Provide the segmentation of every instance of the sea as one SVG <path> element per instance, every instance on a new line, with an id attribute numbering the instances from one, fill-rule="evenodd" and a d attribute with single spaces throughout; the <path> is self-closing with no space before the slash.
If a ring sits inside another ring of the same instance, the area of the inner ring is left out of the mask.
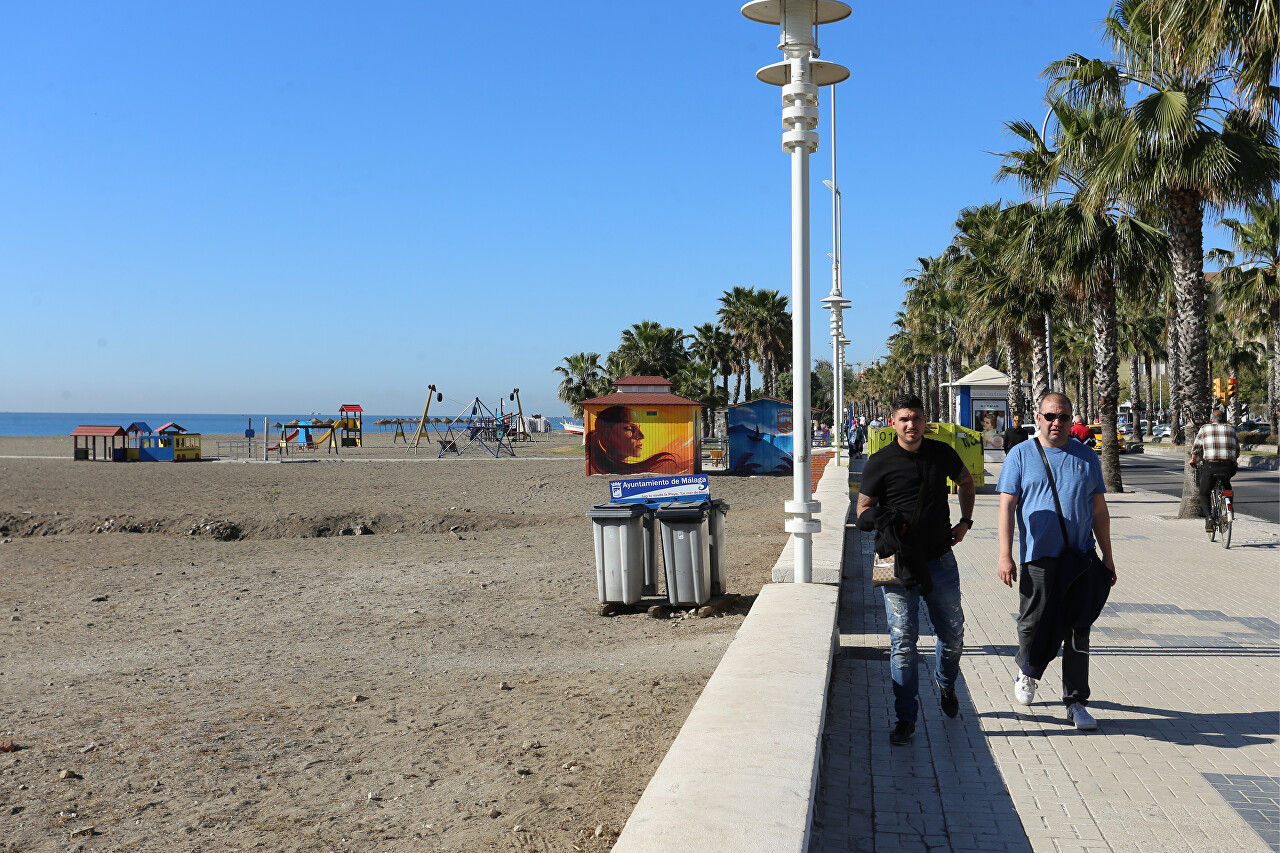
<path id="1" fill-rule="evenodd" d="M 285 423 L 296 418 L 300 420 L 338 417 L 334 412 L 268 414 L 150 413 L 137 412 L 115 413 L 0 412 L 0 436 L 67 436 L 79 425 L 116 425 L 127 428 L 133 422 L 144 422 L 154 430 L 169 422 L 178 424 L 189 432 L 210 435 L 224 435 L 243 434 L 247 428 L 261 433 L 264 417 L 273 425 L 278 422 Z M 364 431 L 371 433 L 395 428 L 375 426 L 374 421 L 386 418 L 410 418 L 418 415 L 393 414 L 379 415 L 366 412 L 364 416 Z M 549 417 L 553 429 L 559 429 L 566 417 Z M 444 431 L 446 424 L 428 424 L 429 431 Z"/>

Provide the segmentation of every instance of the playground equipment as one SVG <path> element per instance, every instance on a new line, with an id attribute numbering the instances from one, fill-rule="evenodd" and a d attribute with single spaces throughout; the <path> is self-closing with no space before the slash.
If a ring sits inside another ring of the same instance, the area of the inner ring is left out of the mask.
<path id="1" fill-rule="evenodd" d="M 359 404 L 342 404 L 339 409 L 339 419 L 335 426 L 341 430 L 340 446 L 345 447 L 354 447 L 362 445 L 362 435 L 363 409 Z"/>
<path id="2" fill-rule="evenodd" d="M 519 395 L 520 390 L 517 386 L 509 395 L 509 399 L 517 403 L 517 419 L 514 426 L 514 432 L 513 441 L 530 442 L 535 440 L 524 417 Z"/>
<path id="3" fill-rule="evenodd" d="M 420 445 L 423 433 L 427 426 L 429 409 L 433 395 L 437 402 L 443 402 L 443 397 L 442 393 L 438 392 L 435 385 L 429 385 L 429 391 L 422 415 L 420 419 L 412 441 L 408 443 L 408 449 L 417 450 Z M 398 428 L 397 434 L 402 434 L 402 430 Z M 393 444 L 396 439 L 393 435 Z"/>
<path id="4" fill-rule="evenodd" d="M 438 459 L 448 454 L 462 455 L 472 452 L 484 452 L 496 458 L 504 454 L 514 457 L 515 453 L 512 444 L 514 429 L 512 422 L 513 415 L 497 415 L 477 397 L 461 415 L 446 424 L 444 436 L 438 440 L 439 446 Z"/>

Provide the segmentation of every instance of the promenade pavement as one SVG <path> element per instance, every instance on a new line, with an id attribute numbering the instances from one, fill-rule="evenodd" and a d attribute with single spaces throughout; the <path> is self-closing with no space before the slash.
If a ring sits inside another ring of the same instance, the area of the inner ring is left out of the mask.
<path id="1" fill-rule="evenodd" d="M 932 674 L 934 637 L 924 607 L 921 614 L 921 716 L 913 744 L 895 748 L 888 743 L 892 706 L 883 594 L 869 585 L 870 537 L 848 528 L 836 648 L 810 851 L 1115 851 L 1280 851 L 1280 527 L 1248 517 L 1238 518 L 1230 551 L 1206 540 L 1201 521 L 1176 520 L 1177 499 L 1145 491 L 1108 496 L 1119 581 L 1092 633 L 1090 706 L 1100 730 L 1080 733 L 1068 724 L 1061 703 L 1060 663 L 1051 664 L 1030 707 L 1014 702 L 1017 594 L 997 579 L 996 496 L 990 485 L 977 498 L 974 529 L 957 548 L 966 618 L 959 717 L 949 720 L 940 711 Z"/>

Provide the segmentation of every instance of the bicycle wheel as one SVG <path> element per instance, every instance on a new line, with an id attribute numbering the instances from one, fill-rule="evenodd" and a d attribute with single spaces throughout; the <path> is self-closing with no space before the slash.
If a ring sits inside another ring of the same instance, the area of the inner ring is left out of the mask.
<path id="1" fill-rule="evenodd" d="M 1215 501 L 1218 518 L 1218 527 L 1222 537 L 1222 544 L 1225 549 L 1229 549 L 1231 540 L 1232 526 L 1232 519 L 1228 511 L 1226 498 L 1220 485 L 1215 491 Z"/>
<path id="2" fill-rule="evenodd" d="M 1208 538 L 1210 542 L 1215 542 L 1218 530 L 1218 515 L 1219 493 L 1216 488 L 1210 493 L 1209 505 L 1204 508 Z"/>

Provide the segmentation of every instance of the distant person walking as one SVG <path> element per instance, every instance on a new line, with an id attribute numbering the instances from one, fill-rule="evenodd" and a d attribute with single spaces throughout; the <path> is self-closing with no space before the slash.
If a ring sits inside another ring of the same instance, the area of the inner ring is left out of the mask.
<path id="1" fill-rule="evenodd" d="M 918 664 L 919 606 L 923 597 L 937 636 L 935 679 L 939 687 L 942 712 L 955 718 L 959 708 L 955 689 L 963 647 L 963 616 L 958 566 L 951 548 L 963 540 L 971 525 L 976 488 L 972 477 L 951 445 L 925 439 L 924 403 L 915 395 L 901 395 L 893 401 L 890 413 L 896 439 L 869 457 L 864 465 L 857 507 L 860 529 L 876 529 L 877 553 L 892 540 L 899 585 L 883 587 L 891 642 L 890 658 L 896 723 L 889 737 L 892 745 L 906 745 L 913 738 L 918 712 Z M 949 522 L 947 477 L 957 484 L 961 517 L 955 526 Z"/>
<path id="2" fill-rule="evenodd" d="M 1093 438 L 1092 433 L 1084 423 L 1083 417 L 1078 414 L 1073 417 L 1073 422 L 1070 428 L 1069 437 L 1075 438 L 1086 445 L 1090 446 Z"/>
<path id="3" fill-rule="evenodd" d="M 861 457 L 867 436 L 867 431 L 865 426 L 859 421 L 854 428 L 851 439 L 851 456 L 856 459 Z"/>
<path id="4" fill-rule="evenodd" d="M 1211 422 L 1202 426 L 1195 437 L 1189 464 L 1194 467 L 1204 462 L 1200 472 L 1199 485 L 1200 504 L 1205 517 L 1206 531 L 1213 531 L 1213 524 L 1209 510 L 1214 479 L 1222 479 L 1224 490 L 1231 490 L 1231 478 L 1238 472 L 1239 443 L 1236 429 L 1226 422 L 1226 413 L 1216 408 L 1211 415 Z"/>
<path id="5" fill-rule="evenodd" d="M 1058 583 L 1060 562 L 1069 548 L 1092 554 L 1096 542 L 1113 586 L 1116 579 L 1110 536 L 1110 520 L 1099 456 L 1072 439 L 1065 424 L 1071 416 L 1071 403 L 1065 395 L 1050 392 L 1041 401 L 1037 415 L 1039 431 L 1037 439 L 1018 445 L 1006 457 L 997 486 L 1000 497 L 998 520 L 998 576 L 1008 586 L 1019 583 L 1018 651 L 1015 659 L 1020 671 L 1014 685 L 1015 700 L 1027 706 L 1033 702 L 1037 681 L 1062 644 L 1063 701 L 1070 721 L 1080 730 L 1097 729 L 1097 723 L 1086 708 L 1089 697 L 1089 641 L 1092 618 L 1085 620 L 1080 614 L 1102 609 L 1095 597 L 1083 599 Z M 1019 570 L 1012 557 L 1014 517 L 1019 531 Z"/>
<path id="6" fill-rule="evenodd" d="M 1026 440 L 1028 436 L 1023 428 L 1022 415 L 1014 414 L 1012 420 L 1012 426 L 1004 432 L 1004 436 L 1003 445 L 1006 458 L 1014 446 Z"/>

